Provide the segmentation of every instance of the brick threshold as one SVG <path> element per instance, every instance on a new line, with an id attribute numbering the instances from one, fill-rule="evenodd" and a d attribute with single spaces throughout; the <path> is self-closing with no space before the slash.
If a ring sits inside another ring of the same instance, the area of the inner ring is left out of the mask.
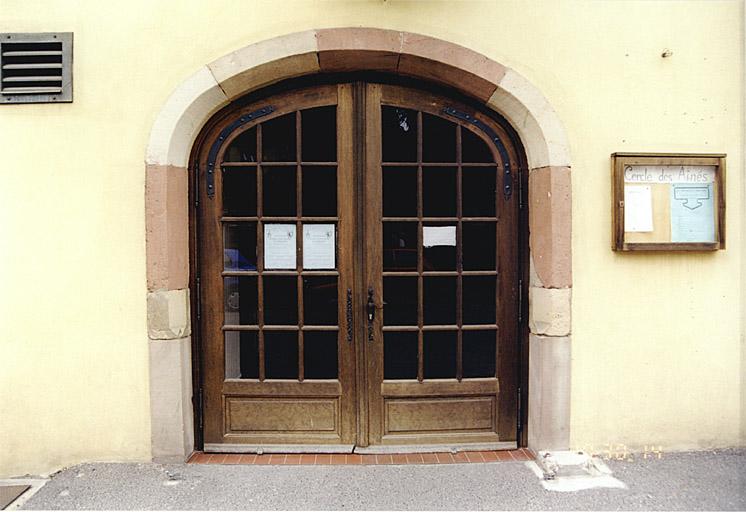
<path id="1" fill-rule="evenodd" d="M 409 465 L 477 463 L 517 462 L 534 460 L 535 455 L 525 447 L 514 450 L 488 451 L 469 451 L 454 453 L 363 454 L 233 454 L 194 452 L 187 462 L 191 464 L 246 465 Z"/>

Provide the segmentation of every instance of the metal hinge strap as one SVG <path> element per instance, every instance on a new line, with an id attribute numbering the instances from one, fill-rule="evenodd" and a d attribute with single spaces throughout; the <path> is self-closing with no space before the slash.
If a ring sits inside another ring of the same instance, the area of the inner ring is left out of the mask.
<path id="1" fill-rule="evenodd" d="M 523 308 L 523 301 L 522 297 L 523 293 L 523 287 L 522 280 L 519 280 L 518 283 L 518 318 L 519 325 L 522 321 L 523 315 L 522 316 Z"/>
<path id="2" fill-rule="evenodd" d="M 513 184 L 513 175 L 510 164 L 510 158 L 508 152 L 499 136 L 489 125 L 469 114 L 450 107 L 444 107 L 442 113 L 456 118 L 466 122 L 478 128 L 488 136 L 498 150 L 503 163 L 503 192 L 505 200 L 509 200 L 512 196 Z"/>
<path id="3" fill-rule="evenodd" d="M 194 175 L 193 177 L 195 186 L 194 195 L 194 206 L 196 210 L 199 206 L 199 164 L 197 161 L 194 165 Z"/>
<path id="4" fill-rule="evenodd" d="M 519 433 L 523 430 L 522 418 L 522 402 L 521 398 L 522 394 L 522 389 L 518 386 L 517 393 L 517 429 Z"/>
<path id="5" fill-rule="evenodd" d="M 198 320 L 201 320 L 201 285 L 200 276 L 195 277 L 196 297 L 196 315 Z"/>
<path id="6" fill-rule="evenodd" d="M 200 429 L 203 429 L 204 407 L 204 395 L 203 388 L 200 387 L 198 392 L 199 408 L 200 412 L 199 417 L 199 425 Z"/>
<path id="7" fill-rule="evenodd" d="M 524 194 L 524 190 L 523 177 L 521 172 L 519 172 L 518 180 L 519 190 L 519 209 L 524 209 L 525 205 Z"/>
<path id="8" fill-rule="evenodd" d="M 222 130 L 211 147 L 208 154 L 206 174 L 207 194 L 209 198 L 214 197 L 215 190 L 214 187 L 214 176 L 217 158 L 220 150 L 223 144 L 233 132 L 245 124 L 274 112 L 275 108 L 271 104 L 250 113 L 243 115 Z"/>

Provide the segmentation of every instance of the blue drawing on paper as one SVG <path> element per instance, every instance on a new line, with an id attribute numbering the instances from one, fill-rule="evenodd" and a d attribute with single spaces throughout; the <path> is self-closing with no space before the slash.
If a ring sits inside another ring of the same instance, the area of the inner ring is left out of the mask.
<path id="1" fill-rule="evenodd" d="M 671 242 L 715 242 L 713 183 L 701 184 L 672 184 L 670 200 L 671 206 Z"/>

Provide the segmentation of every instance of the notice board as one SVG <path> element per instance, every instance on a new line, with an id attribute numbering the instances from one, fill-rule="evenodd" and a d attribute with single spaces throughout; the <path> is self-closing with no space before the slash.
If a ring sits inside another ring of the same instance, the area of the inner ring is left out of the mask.
<path id="1" fill-rule="evenodd" d="M 612 249 L 618 251 L 703 251 L 725 249 L 725 154 L 688 154 L 613 153 L 611 157 L 612 163 Z"/>

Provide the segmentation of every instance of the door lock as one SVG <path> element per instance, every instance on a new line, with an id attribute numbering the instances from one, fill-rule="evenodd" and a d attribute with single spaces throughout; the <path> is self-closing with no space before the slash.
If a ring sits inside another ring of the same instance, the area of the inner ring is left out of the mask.
<path id="1" fill-rule="evenodd" d="M 374 341 L 374 326 L 375 314 L 376 306 L 374 296 L 374 291 L 372 287 L 369 287 L 368 292 L 368 297 L 366 306 L 367 310 L 368 322 L 367 328 L 368 334 L 368 341 L 370 342 Z"/>
<path id="2" fill-rule="evenodd" d="M 373 322 L 375 318 L 375 313 L 376 307 L 374 297 L 374 291 L 372 287 L 368 289 L 367 309 L 368 319 L 369 322 Z"/>

